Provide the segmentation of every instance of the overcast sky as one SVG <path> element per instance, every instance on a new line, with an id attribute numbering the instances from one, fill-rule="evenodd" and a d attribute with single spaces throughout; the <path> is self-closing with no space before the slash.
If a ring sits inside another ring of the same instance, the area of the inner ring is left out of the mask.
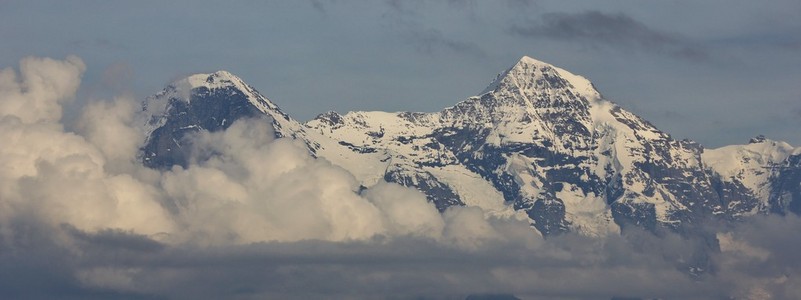
<path id="1" fill-rule="evenodd" d="M 326 110 L 438 111 L 481 91 L 494 77 L 525 54 L 588 77 L 607 98 L 640 115 L 677 138 L 690 138 L 710 147 L 746 142 L 758 133 L 801 146 L 801 5 L 799 1 L 556 1 L 333 1 L 0 1 L 0 67 L 15 66 L 20 59 L 30 55 L 62 58 L 74 53 L 88 64 L 78 99 L 100 98 L 128 91 L 140 99 L 159 91 L 165 84 L 187 74 L 225 69 L 243 78 L 295 118 L 305 121 Z"/>

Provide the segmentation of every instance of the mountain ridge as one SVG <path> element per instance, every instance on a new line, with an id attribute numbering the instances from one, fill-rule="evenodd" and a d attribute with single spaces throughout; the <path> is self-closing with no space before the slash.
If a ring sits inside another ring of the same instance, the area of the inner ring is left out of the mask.
<path id="1" fill-rule="evenodd" d="M 491 213 L 528 218 L 534 227 L 546 235 L 573 230 L 589 235 L 604 235 L 630 226 L 652 230 L 688 231 L 709 218 L 732 220 L 755 213 L 796 211 L 801 202 L 795 169 L 763 170 L 763 163 L 794 165 L 800 150 L 785 143 L 762 151 L 772 159 L 762 160 L 748 146 L 709 149 L 689 140 L 677 141 L 645 120 L 604 98 L 587 79 L 525 55 L 514 65 L 500 74 L 482 93 L 434 113 L 352 111 L 344 115 L 330 111 L 302 124 L 281 111 L 279 107 L 234 75 L 224 71 L 193 75 L 177 81 L 144 102 L 145 128 L 148 138 L 143 149 L 143 162 L 150 167 L 167 168 L 177 165 L 186 166 L 186 153 L 181 151 L 181 142 L 188 132 L 221 130 L 239 118 L 269 117 L 277 137 L 290 137 L 305 141 L 312 155 L 326 159 L 352 173 L 367 188 L 382 180 L 420 189 L 442 211 L 453 205 L 479 206 Z M 780 148 L 788 154 L 784 157 L 770 152 Z M 749 145 L 766 144 L 765 139 Z M 749 161 L 736 165 L 733 161 Z"/>

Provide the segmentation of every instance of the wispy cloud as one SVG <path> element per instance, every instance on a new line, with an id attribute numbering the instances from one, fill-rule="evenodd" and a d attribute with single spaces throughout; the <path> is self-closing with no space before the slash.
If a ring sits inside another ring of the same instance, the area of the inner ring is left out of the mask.
<path id="1" fill-rule="evenodd" d="M 477 57 L 487 57 L 486 53 L 478 44 L 453 37 L 439 29 L 434 27 L 424 25 L 420 20 L 422 18 L 421 11 L 432 5 L 424 1 L 411 1 L 411 2 L 388 0 L 387 2 L 388 11 L 383 15 L 383 19 L 387 28 L 398 34 L 405 43 L 413 47 L 417 51 L 422 54 L 428 55 L 449 54 L 456 54 Z M 448 7 L 459 10 L 469 10 L 473 8 L 475 4 L 471 1 L 454 1 L 448 1 Z"/>
<path id="2" fill-rule="evenodd" d="M 444 34 L 439 30 L 432 28 L 422 28 L 415 26 L 409 26 L 400 34 L 405 40 L 415 47 L 416 50 L 422 53 L 431 55 L 436 54 L 442 51 L 478 57 L 485 57 L 486 54 L 477 44 L 450 38 Z"/>
<path id="3" fill-rule="evenodd" d="M 309 0 L 309 4 L 317 11 L 325 16 L 328 12 L 327 7 L 326 5 L 331 2 L 333 2 L 333 0 Z"/>
<path id="4" fill-rule="evenodd" d="M 534 38 L 544 38 L 579 43 L 593 47 L 605 47 L 620 50 L 629 51 L 634 50 L 697 61 L 708 59 L 708 54 L 704 49 L 681 35 L 669 33 L 652 28 L 641 22 L 623 13 L 611 14 L 598 11 L 587 11 L 579 13 L 551 13 L 545 14 L 539 19 L 516 24 L 510 27 L 509 32 L 515 35 Z"/>

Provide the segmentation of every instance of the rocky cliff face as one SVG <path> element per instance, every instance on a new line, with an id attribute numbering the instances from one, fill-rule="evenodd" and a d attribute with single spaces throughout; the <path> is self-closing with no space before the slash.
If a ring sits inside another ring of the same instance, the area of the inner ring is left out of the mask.
<path id="1" fill-rule="evenodd" d="M 797 214 L 801 214 L 801 151 L 796 148 L 791 155 L 781 162 L 772 166 L 770 186 L 771 194 L 769 200 L 769 208 L 774 212 L 785 214 L 789 212 Z"/>
<path id="2" fill-rule="evenodd" d="M 190 158 L 190 140 L 186 138 L 193 133 L 203 130 L 216 131 L 227 129 L 235 120 L 247 118 L 269 118 L 276 137 L 288 137 L 295 138 L 304 133 L 304 127 L 284 113 L 273 103 L 237 77 L 225 71 L 219 71 L 211 74 L 198 74 L 173 82 L 162 91 L 148 98 L 143 102 L 142 127 L 147 135 L 147 141 L 142 150 L 142 158 L 145 165 L 152 168 L 167 169 L 175 165 L 186 167 Z"/>
<path id="3" fill-rule="evenodd" d="M 481 94 L 434 113 L 351 112 L 344 115 L 329 111 L 304 124 L 291 119 L 273 103 L 236 77 L 224 71 L 194 75 L 169 85 L 165 90 L 145 101 L 143 122 L 148 138 L 143 149 L 143 163 L 154 168 L 169 168 L 175 165 L 186 166 L 190 155 L 184 150 L 187 134 L 201 130 L 220 131 L 239 118 L 269 117 L 276 136 L 304 140 L 310 152 L 350 171 L 368 188 L 382 179 L 419 189 L 442 211 L 453 205 L 478 206 L 491 213 L 527 217 L 535 228 L 546 235 L 572 230 L 589 235 L 603 235 L 632 226 L 654 231 L 667 230 L 686 232 L 709 218 L 732 220 L 756 213 L 781 212 L 801 212 L 801 151 L 781 142 L 758 138 L 747 145 L 738 145 L 709 150 L 691 141 L 677 141 L 641 118 L 605 99 L 587 79 L 546 63 L 525 56 L 490 84 Z"/>

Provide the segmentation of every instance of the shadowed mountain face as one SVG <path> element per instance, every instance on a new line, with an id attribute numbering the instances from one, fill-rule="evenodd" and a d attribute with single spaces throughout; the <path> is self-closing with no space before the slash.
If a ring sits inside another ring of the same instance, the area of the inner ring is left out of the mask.
<path id="1" fill-rule="evenodd" d="M 801 214 L 801 153 L 797 153 L 788 157 L 785 161 L 778 165 L 773 165 L 773 177 L 770 183 L 772 190 L 770 201 L 773 211 L 783 214 L 789 212 L 797 214 Z"/>
<path id="2" fill-rule="evenodd" d="M 148 137 L 142 152 L 144 165 L 161 169 L 188 165 L 191 155 L 190 134 L 201 130 L 216 131 L 225 129 L 237 119 L 267 117 L 276 137 L 296 138 L 305 142 L 310 152 L 350 171 L 367 188 L 382 180 L 420 189 L 442 211 L 453 205 L 478 206 L 490 213 L 528 218 L 541 233 L 548 235 L 572 230 L 588 235 L 603 235 L 633 227 L 656 231 L 692 232 L 701 222 L 712 219 L 728 221 L 759 213 L 801 213 L 801 148 L 794 149 L 786 143 L 756 137 L 750 144 L 707 149 L 691 141 L 677 141 L 641 118 L 605 99 L 587 79 L 546 63 L 525 56 L 490 84 L 481 94 L 434 113 L 350 112 L 344 115 L 329 111 L 304 124 L 291 119 L 274 104 L 240 79 L 224 71 L 195 75 L 175 82 L 145 101 L 143 127 Z"/>

